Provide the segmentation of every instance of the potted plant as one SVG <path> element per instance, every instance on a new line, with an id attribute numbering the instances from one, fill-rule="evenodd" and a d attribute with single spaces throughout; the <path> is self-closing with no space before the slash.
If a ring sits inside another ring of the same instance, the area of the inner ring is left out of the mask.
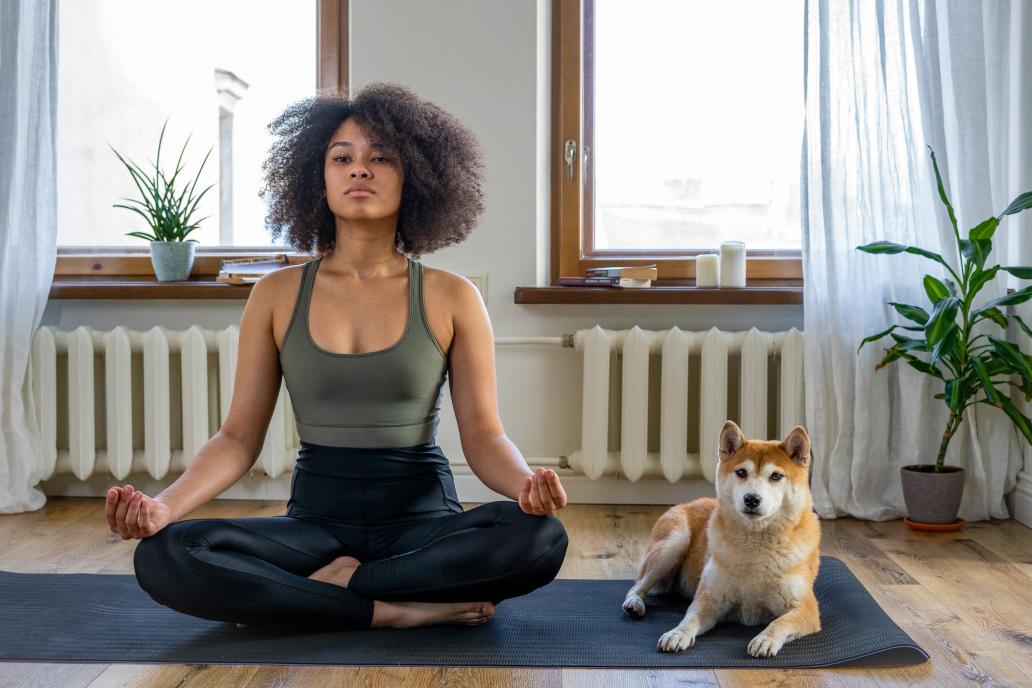
<path id="1" fill-rule="evenodd" d="M 203 219 L 194 222 L 190 221 L 200 200 L 213 184 L 194 197 L 194 192 L 198 179 L 211 151 L 205 157 L 192 183 L 185 185 L 181 190 L 176 187 L 176 180 L 182 169 L 180 163 L 190 136 L 184 144 L 171 179 L 167 179 L 160 167 L 160 157 L 163 138 L 168 119 L 161 131 L 153 178 L 148 177 L 138 165 L 127 160 L 109 145 L 128 170 L 141 195 L 142 200 L 125 198 L 121 199 L 138 206 L 117 204 L 113 206 L 127 209 L 138 214 L 145 219 L 151 229 L 151 234 L 135 231 L 126 235 L 149 240 L 152 265 L 159 281 L 187 280 L 192 268 L 196 239 L 186 239 L 187 235 L 197 228 Z"/>
<path id="2" fill-rule="evenodd" d="M 1003 338 L 1011 320 L 1032 337 L 1032 329 L 1017 315 L 1008 316 L 1003 308 L 1032 300 L 1032 287 L 1027 287 L 977 305 L 974 297 L 1003 270 L 1021 279 L 1032 279 L 1032 267 L 985 266 L 992 247 L 993 234 L 1004 217 L 1032 207 L 1032 191 L 1021 194 L 997 217 L 990 217 L 969 230 L 967 240 L 960 237 L 954 210 L 945 192 L 933 150 L 929 147 L 940 198 L 947 208 L 956 242 L 958 271 L 940 255 L 921 248 L 882 241 L 856 247 L 871 254 L 894 254 L 904 252 L 922 256 L 940 264 L 952 277 L 941 280 L 931 275 L 923 275 L 923 287 L 931 305 L 931 313 L 916 305 L 888 302 L 910 325 L 896 325 L 864 339 L 858 347 L 890 335 L 894 342 L 877 365 L 877 370 L 900 358 L 921 372 L 941 380 L 945 390 L 934 397 L 944 401 L 948 416 L 935 463 L 902 466 L 901 475 L 909 526 L 922 530 L 960 529 L 964 520 L 956 518 L 963 490 L 964 470 L 959 466 L 944 464 L 947 449 L 969 406 L 980 402 L 997 407 L 1007 414 L 1026 440 L 1032 443 L 1032 420 L 1023 414 L 1011 400 L 1008 385 L 1021 391 L 1027 400 L 1032 399 L 1032 358 Z M 915 333 L 912 337 L 894 332 L 897 328 Z"/>

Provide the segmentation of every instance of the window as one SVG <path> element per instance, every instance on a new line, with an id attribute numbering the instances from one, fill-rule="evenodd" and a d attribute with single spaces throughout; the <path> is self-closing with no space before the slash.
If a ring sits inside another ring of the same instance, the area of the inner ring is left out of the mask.
<path id="1" fill-rule="evenodd" d="M 275 246 L 265 225 L 266 203 L 256 195 L 261 185 L 261 164 L 272 138 L 265 126 L 291 101 L 314 94 L 318 88 L 346 85 L 347 0 L 238 0 L 165 2 L 121 0 L 62 0 L 59 8 L 60 46 L 58 125 L 59 251 L 62 255 L 92 251 L 123 254 L 148 251 L 147 241 L 126 235 L 129 231 L 151 232 L 142 216 L 113 205 L 140 198 L 140 191 L 111 148 L 152 174 L 162 125 L 168 121 L 161 150 L 161 169 L 170 176 L 182 150 L 184 170 L 177 181 L 192 181 L 207 156 L 194 195 L 209 187 L 192 218 L 202 225 L 188 236 L 198 241 L 198 250 L 238 252 L 244 247 L 281 248 L 282 237 Z"/>
<path id="2" fill-rule="evenodd" d="M 553 285 L 558 275 L 577 275 L 596 265 L 658 263 L 660 280 L 694 278 L 694 255 L 717 250 L 722 240 L 744 240 L 748 249 L 750 279 L 801 278 L 799 177 L 803 118 L 803 1 L 769 2 L 761 0 L 730 0 L 720 3 L 643 0 L 634 4 L 612 0 L 556 0 L 553 6 Z"/>

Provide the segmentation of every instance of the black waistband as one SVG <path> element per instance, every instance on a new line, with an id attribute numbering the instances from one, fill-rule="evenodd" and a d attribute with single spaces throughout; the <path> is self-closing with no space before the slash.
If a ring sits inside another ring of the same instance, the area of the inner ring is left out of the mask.
<path id="1" fill-rule="evenodd" d="M 362 448 L 319 445 L 302 441 L 295 469 L 328 476 L 368 480 L 414 476 L 425 473 L 449 470 L 449 461 L 434 439 L 421 444 L 408 447 L 384 448 Z"/>

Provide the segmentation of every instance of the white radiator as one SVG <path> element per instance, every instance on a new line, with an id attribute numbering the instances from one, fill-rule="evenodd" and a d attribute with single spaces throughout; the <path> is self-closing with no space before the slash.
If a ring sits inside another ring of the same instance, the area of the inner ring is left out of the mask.
<path id="1" fill-rule="evenodd" d="M 734 418 L 750 438 L 784 437 L 793 426 L 803 423 L 803 334 L 794 329 L 787 332 L 680 331 L 606 330 L 599 326 L 561 337 L 512 337 L 495 339 L 499 346 L 562 345 L 583 353 L 583 407 L 581 448 L 567 457 L 525 457 L 529 465 L 573 469 L 573 500 L 583 493 L 588 501 L 648 503 L 681 497 L 683 490 L 662 492 L 655 484 L 690 479 L 714 480 L 719 429 L 727 418 Z M 107 473 L 119 480 L 144 471 L 157 481 L 182 471 L 227 417 L 237 362 L 238 327 L 210 330 L 196 326 L 180 331 L 157 327 L 144 332 L 118 327 L 106 332 L 82 326 L 69 332 L 41 326 L 34 335 L 32 361 L 35 405 L 40 423 L 47 480 L 56 474 L 73 474 L 80 482 Z M 299 446 L 289 395 L 283 382 L 253 476 L 276 478 L 291 471 Z M 480 502 L 493 497 L 470 473 L 463 458 L 453 457 L 461 498 Z M 600 486 L 602 477 L 617 477 L 622 485 L 654 477 L 648 495 Z M 650 362 L 658 357 L 658 383 L 650 390 Z M 649 451 L 650 426 L 656 431 L 658 423 L 658 451 Z M 728 389 L 729 372 L 739 380 L 735 388 Z M 689 451 L 690 434 L 698 446 Z M 577 484 L 577 478 L 601 487 Z M 738 398 L 735 413 L 728 403 Z M 612 376 L 620 389 L 610 389 Z M 621 420 L 611 429 L 610 417 Z M 659 414 L 650 420 L 650 406 Z"/>
<path id="2" fill-rule="evenodd" d="M 629 330 L 611 331 L 598 326 L 575 333 L 574 348 L 583 353 L 583 407 L 581 448 L 569 457 L 570 467 L 594 480 L 604 475 L 618 474 L 633 482 L 643 477 L 663 477 L 672 483 L 685 478 L 703 478 L 714 483 L 719 433 L 728 417 L 737 421 L 747 438 L 762 439 L 784 438 L 795 425 L 804 424 L 803 374 L 803 334 L 796 329 L 772 333 L 752 329 L 746 332 L 723 332 L 715 328 L 699 332 L 686 332 L 676 328 L 664 331 L 645 331 L 636 326 Z M 658 452 L 648 452 L 650 356 L 660 355 L 658 402 Z M 619 453 L 609 450 L 612 404 L 619 405 Z M 621 394 L 609 393 L 614 353 L 622 360 Z M 729 359 L 732 355 L 739 359 L 737 390 L 729 390 Z M 698 451 L 688 452 L 689 423 L 698 423 Z M 729 410 L 729 391 L 737 391 L 738 409 L 734 415 Z M 699 379 L 690 379 L 690 361 L 698 356 Z M 688 412 L 690 395 L 696 395 L 697 417 L 693 419 Z M 773 365 L 778 374 L 769 380 L 768 368 Z"/>
<path id="3" fill-rule="evenodd" d="M 170 472 L 181 473 L 207 440 L 216 433 L 228 413 L 236 365 L 239 330 L 235 325 L 216 331 L 194 326 L 181 332 L 158 327 L 142 332 L 119 327 L 104 332 L 81 326 L 70 333 L 43 326 L 34 333 L 32 357 L 34 397 L 40 425 L 46 469 L 44 479 L 69 471 L 82 481 L 97 473 L 108 472 L 119 480 L 142 469 L 158 480 Z M 293 414 L 283 382 L 256 467 L 272 478 L 292 469 L 298 446 Z M 58 390 L 59 367 L 65 367 L 61 394 Z M 95 436 L 95 428 L 103 427 L 106 437 Z"/>

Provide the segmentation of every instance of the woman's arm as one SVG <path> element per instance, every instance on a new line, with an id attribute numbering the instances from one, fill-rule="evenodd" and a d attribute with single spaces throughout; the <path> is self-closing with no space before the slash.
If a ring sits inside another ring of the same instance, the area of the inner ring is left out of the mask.
<path id="1" fill-rule="evenodd" d="M 518 502 L 528 513 L 553 513 L 566 504 L 566 496 L 554 470 L 532 471 L 518 449 L 505 434 L 498 411 L 497 399 L 493 333 L 488 314 L 476 286 L 464 278 L 456 276 L 451 285 L 454 335 L 449 352 L 451 397 L 458 425 L 462 450 L 472 470 L 489 488 Z"/>

